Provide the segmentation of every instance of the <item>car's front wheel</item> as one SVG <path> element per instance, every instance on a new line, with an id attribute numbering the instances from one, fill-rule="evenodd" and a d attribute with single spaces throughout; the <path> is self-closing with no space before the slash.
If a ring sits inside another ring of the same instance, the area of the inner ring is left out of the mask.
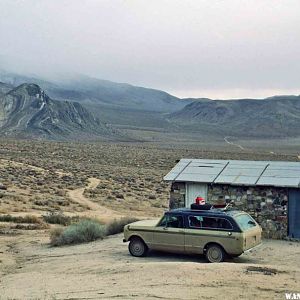
<path id="1" fill-rule="evenodd" d="M 144 242 L 139 238 L 133 238 L 130 240 L 129 247 L 129 251 L 132 256 L 138 257 L 142 257 L 146 255 L 148 250 L 148 249 Z"/>
<path id="2" fill-rule="evenodd" d="M 222 247 L 216 244 L 212 244 L 207 247 L 205 254 L 207 260 L 212 263 L 218 263 L 224 261 L 226 254 Z"/>

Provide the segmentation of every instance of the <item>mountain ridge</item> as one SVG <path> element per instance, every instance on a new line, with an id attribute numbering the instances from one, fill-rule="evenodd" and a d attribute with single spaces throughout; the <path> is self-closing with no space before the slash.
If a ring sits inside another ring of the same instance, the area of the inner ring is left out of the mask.
<path id="1" fill-rule="evenodd" d="M 37 84 L 31 84 L 25 83 L 11 90 L 0 98 L 0 133 L 5 136 L 41 138 L 52 139 L 60 139 L 78 136 L 85 137 L 108 136 L 113 135 L 111 131 L 106 125 L 95 118 L 80 103 L 74 102 L 52 100 Z"/>
<path id="2" fill-rule="evenodd" d="M 175 123 L 190 128 L 200 129 L 209 127 L 216 133 L 225 135 L 232 134 L 236 136 L 257 137 L 273 137 L 296 136 L 300 136 L 300 96 L 279 96 L 260 100 L 254 99 L 228 100 L 226 101 L 220 100 L 214 100 L 201 102 L 195 101 L 187 105 L 182 109 L 169 115 L 170 120 Z"/>

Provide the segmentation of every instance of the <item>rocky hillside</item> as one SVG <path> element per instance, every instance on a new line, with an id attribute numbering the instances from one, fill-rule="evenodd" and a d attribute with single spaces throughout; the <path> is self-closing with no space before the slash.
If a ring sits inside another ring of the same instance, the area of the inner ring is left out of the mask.
<path id="1" fill-rule="evenodd" d="M 80 104 L 76 102 L 61 101 L 53 100 L 36 84 L 23 84 L 0 96 L 0 134 L 5 136 L 22 137 L 47 138 L 52 139 L 84 138 L 99 137 L 108 137 L 113 134 L 111 130 L 97 119 Z"/>
<path id="2" fill-rule="evenodd" d="M 222 135 L 231 135 L 248 137 L 275 137 L 296 136 L 300 136 L 300 96 L 278 96 L 261 100 L 247 99 L 225 101 L 217 100 L 194 101 L 193 103 L 186 105 L 183 109 L 169 115 L 171 121 L 182 126 L 195 131 L 207 130 Z"/>

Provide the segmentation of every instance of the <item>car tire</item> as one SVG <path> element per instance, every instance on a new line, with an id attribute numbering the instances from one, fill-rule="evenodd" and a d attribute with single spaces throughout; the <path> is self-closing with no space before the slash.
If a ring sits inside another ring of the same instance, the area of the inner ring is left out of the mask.
<path id="1" fill-rule="evenodd" d="M 211 263 L 218 263 L 223 262 L 226 256 L 226 254 L 222 247 L 216 244 L 212 244 L 208 246 L 205 253 L 206 259 Z"/>
<path id="2" fill-rule="evenodd" d="M 146 256 L 148 249 L 148 248 L 145 243 L 144 243 L 142 239 L 138 238 L 134 238 L 132 239 L 131 239 L 128 247 L 130 254 L 135 257 L 141 257 Z"/>

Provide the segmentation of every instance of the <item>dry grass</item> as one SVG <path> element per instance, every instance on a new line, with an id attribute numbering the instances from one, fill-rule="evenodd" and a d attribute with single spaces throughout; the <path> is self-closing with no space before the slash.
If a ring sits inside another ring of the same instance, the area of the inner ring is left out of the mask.
<path id="1" fill-rule="evenodd" d="M 44 215 L 43 216 L 44 221 L 47 223 L 52 224 L 57 224 L 65 226 L 69 225 L 73 222 L 75 222 L 79 220 L 79 218 L 77 217 L 72 217 L 64 215 L 62 212 L 49 212 L 48 214 Z"/>
<path id="2" fill-rule="evenodd" d="M 36 216 L 32 215 L 27 215 L 23 217 L 21 216 L 13 216 L 8 214 L 6 215 L 0 215 L 0 222 L 5 222 L 20 223 L 35 224 L 39 224 L 43 223 L 41 219 Z"/>

